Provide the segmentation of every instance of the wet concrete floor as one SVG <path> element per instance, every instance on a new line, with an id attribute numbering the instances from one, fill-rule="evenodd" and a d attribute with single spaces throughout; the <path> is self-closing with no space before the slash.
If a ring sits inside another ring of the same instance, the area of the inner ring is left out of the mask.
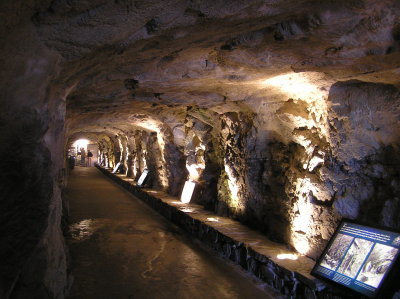
<path id="1" fill-rule="evenodd" d="M 262 284 L 246 274 L 236 266 L 222 259 L 190 238 L 187 234 L 95 169 L 90 167 L 76 167 L 72 172 L 66 192 L 70 207 L 71 235 L 68 241 L 70 250 L 74 280 L 69 298 L 96 299 L 141 298 L 181 298 L 186 299 L 205 298 L 209 299 L 236 298 L 274 298 L 274 294 L 265 290 Z"/>

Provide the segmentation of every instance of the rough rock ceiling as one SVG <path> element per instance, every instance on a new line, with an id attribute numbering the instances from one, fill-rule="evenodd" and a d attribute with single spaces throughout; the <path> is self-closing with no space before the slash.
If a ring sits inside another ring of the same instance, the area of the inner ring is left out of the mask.
<path id="1" fill-rule="evenodd" d="M 87 1 L 55 0 L 32 18 L 44 43 L 59 52 L 63 58 L 63 67 L 54 85 L 66 90 L 68 125 L 72 133 L 90 123 L 89 132 L 97 123 L 101 129 L 106 125 L 119 127 L 123 124 L 141 125 L 144 115 L 151 119 L 171 124 L 179 122 L 186 110 L 186 106 L 196 105 L 218 113 L 252 108 L 261 99 L 271 103 L 288 100 L 289 96 L 300 97 L 301 90 L 294 90 L 291 95 L 283 89 L 293 79 L 314 86 L 314 92 L 326 97 L 332 83 L 354 79 L 372 82 L 382 82 L 398 85 L 400 68 L 400 4 L 397 0 L 293 1 L 274 0 L 266 1 L 183 1 L 179 0 L 159 1 L 105 0 Z"/>

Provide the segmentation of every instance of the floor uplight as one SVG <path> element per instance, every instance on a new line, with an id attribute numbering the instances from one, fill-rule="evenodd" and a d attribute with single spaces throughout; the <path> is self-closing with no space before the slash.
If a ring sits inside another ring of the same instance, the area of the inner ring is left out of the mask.
<path id="1" fill-rule="evenodd" d="M 182 210 L 180 211 L 187 213 L 192 213 L 194 210 L 191 208 L 184 207 L 179 209 Z"/>
<path id="2" fill-rule="evenodd" d="M 298 255 L 294 254 L 279 254 L 278 253 L 277 258 L 283 260 L 285 259 L 296 260 L 298 259 Z"/>
<path id="3" fill-rule="evenodd" d="M 213 217 L 209 217 L 208 219 L 207 217 L 207 221 L 214 222 L 219 222 L 219 220 L 218 219 Z"/>

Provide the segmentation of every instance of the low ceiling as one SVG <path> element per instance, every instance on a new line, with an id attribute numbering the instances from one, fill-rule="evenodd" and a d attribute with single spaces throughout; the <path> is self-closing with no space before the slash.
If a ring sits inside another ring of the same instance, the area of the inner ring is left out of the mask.
<path id="1" fill-rule="evenodd" d="M 291 97 L 327 96 L 330 86 L 337 81 L 358 80 L 400 85 L 400 2 L 396 0 L 327 0 L 323 1 L 299 0 L 200 1 L 166 0 L 97 0 L 93 1 L 55 0 L 35 14 L 32 19 L 43 42 L 62 55 L 62 70 L 52 85 L 67 91 L 67 124 L 71 135 L 78 132 L 107 133 L 138 127 L 151 130 L 164 123 L 172 127 L 183 122 L 188 106 L 205 107 L 210 114 L 247 109 L 256 111 L 259 101 L 272 103 L 286 101 Z"/>

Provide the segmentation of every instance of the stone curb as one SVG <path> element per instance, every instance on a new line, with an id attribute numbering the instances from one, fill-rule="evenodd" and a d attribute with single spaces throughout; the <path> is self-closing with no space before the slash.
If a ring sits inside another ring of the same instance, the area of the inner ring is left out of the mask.
<path id="1" fill-rule="evenodd" d="M 315 278 L 309 274 L 314 265 L 314 261 L 304 256 L 298 256 L 297 260 L 283 259 L 276 258 L 280 254 L 292 254 L 284 245 L 270 241 L 263 235 L 246 227 L 238 222 L 226 217 L 217 216 L 213 213 L 205 210 L 199 205 L 181 203 L 179 199 L 171 196 L 161 191 L 139 187 L 134 184 L 133 180 L 123 175 L 111 173 L 111 170 L 95 165 L 98 169 L 151 207 L 166 218 L 227 258 L 259 278 L 272 288 L 288 298 L 351 298 L 341 289 L 334 288 Z"/>

